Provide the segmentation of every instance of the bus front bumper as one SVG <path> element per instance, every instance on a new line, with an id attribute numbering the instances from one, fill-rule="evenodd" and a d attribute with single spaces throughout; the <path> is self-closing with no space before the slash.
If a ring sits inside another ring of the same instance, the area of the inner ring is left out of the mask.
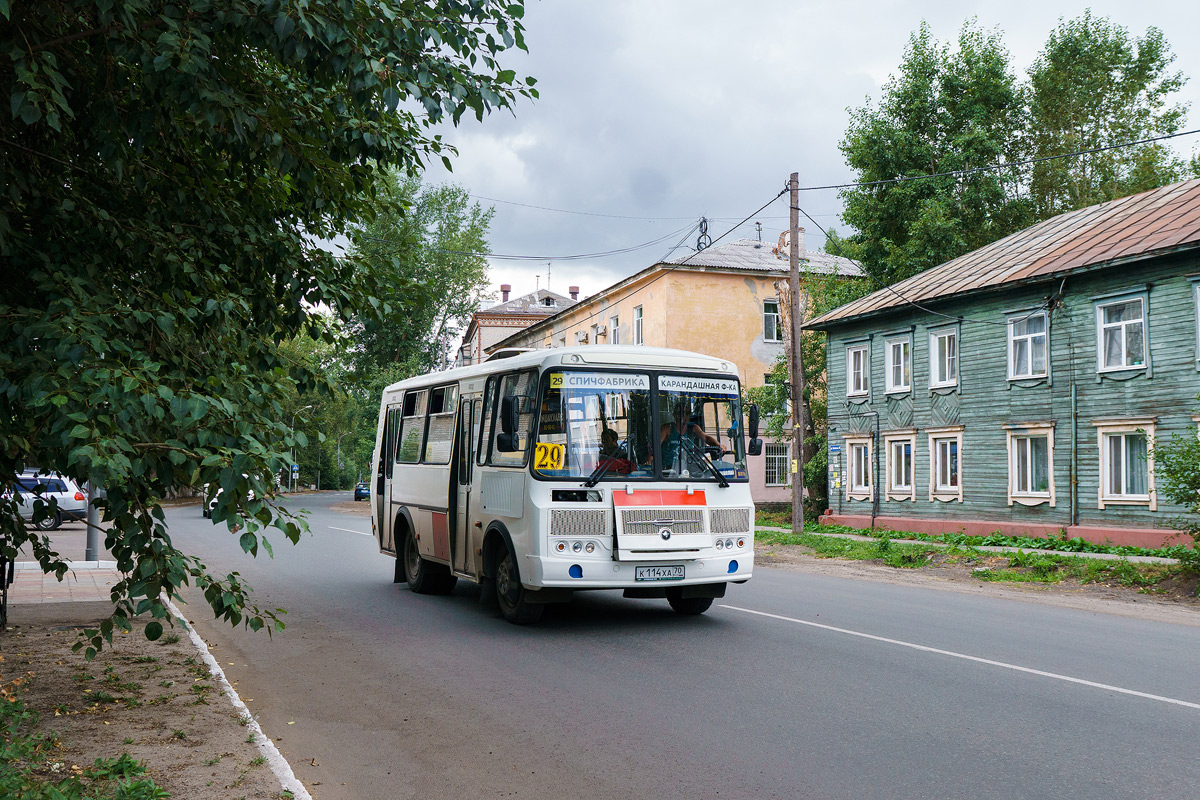
<path id="1" fill-rule="evenodd" d="M 729 582 L 743 582 L 752 576 L 755 555 L 751 549 L 717 557 L 671 561 L 619 562 L 604 559 L 554 556 L 528 556 L 523 564 L 522 583 L 533 588 L 558 587 L 576 589 L 600 589 L 639 588 L 707 584 Z M 639 570 L 644 576 L 648 568 L 659 568 L 673 565 L 683 565 L 684 577 L 661 580 L 638 579 Z"/>

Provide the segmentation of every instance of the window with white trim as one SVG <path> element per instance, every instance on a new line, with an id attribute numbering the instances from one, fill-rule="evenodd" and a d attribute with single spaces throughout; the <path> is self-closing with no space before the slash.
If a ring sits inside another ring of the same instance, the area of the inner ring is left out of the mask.
<path id="1" fill-rule="evenodd" d="M 643 307 L 640 305 L 633 308 L 633 313 L 634 317 L 633 326 L 633 344 L 638 345 L 643 345 Z"/>
<path id="2" fill-rule="evenodd" d="M 614 315 L 610 318 L 609 331 L 610 329 L 609 342 L 615 345 L 620 344 L 619 327 L 619 316 Z"/>
<path id="3" fill-rule="evenodd" d="M 951 387 L 958 385 L 958 349 L 957 345 L 958 333 L 957 329 L 950 328 L 931 332 L 929 337 L 930 347 L 930 384 L 932 388 Z"/>
<path id="4" fill-rule="evenodd" d="M 954 426 L 928 429 L 929 439 L 930 479 L 930 500 L 963 502 L 962 467 L 962 448 L 963 426 Z"/>
<path id="5" fill-rule="evenodd" d="M 1009 464 L 1009 478 L 1008 499 L 1009 505 L 1017 504 L 1029 506 L 1048 503 L 1051 507 L 1055 507 L 1054 464 L 1054 427 L 1052 422 L 1009 424 L 1004 426 L 1007 432 Z"/>
<path id="6" fill-rule="evenodd" d="M 1009 378 L 1013 379 L 1047 377 L 1048 345 L 1047 315 L 1043 312 L 1010 320 L 1008 326 Z"/>
<path id="7" fill-rule="evenodd" d="M 872 445 L 870 437 L 845 437 L 847 452 L 848 476 L 847 493 L 850 500 L 873 500 L 872 471 Z"/>
<path id="8" fill-rule="evenodd" d="M 847 396 L 859 396 L 869 394 L 869 350 L 867 345 L 853 345 L 846 348 L 847 390 Z"/>
<path id="9" fill-rule="evenodd" d="M 777 342 L 782 341 L 782 325 L 778 299 L 763 300 L 763 339 L 767 342 Z"/>
<path id="10" fill-rule="evenodd" d="M 1154 469 L 1154 455 L 1155 417 L 1145 417 L 1092 421 L 1097 430 L 1097 443 L 1099 451 L 1099 489 L 1098 508 L 1103 509 L 1108 505 L 1142 505 L 1156 511 L 1156 499 Z"/>
<path id="11" fill-rule="evenodd" d="M 890 500 L 915 500 L 915 485 L 913 469 L 916 437 L 914 433 L 884 434 L 885 451 L 886 497 Z"/>
<path id="12" fill-rule="evenodd" d="M 911 342 L 908 337 L 885 340 L 886 366 L 886 374 L 885 384 L 887 393 L 906 392 L 911 390 Z"/>
<path id="13" fill-rule="evenodd" d="M 1097 325 L 1098 367 L 1100 371 L 1116 370 L 1143 367 L 1146 363 L 1146 349 L 1145 306 L 1143 297 L 1135 297 L 1096 305 Z"/>
<path id="14" fill-rule="evenodd" d="M 764 483 L 768 486 L 788 486 L 788 470 L 790 459 L 790 445 L 786 443 L 768 442 L 764 446 Z"/>

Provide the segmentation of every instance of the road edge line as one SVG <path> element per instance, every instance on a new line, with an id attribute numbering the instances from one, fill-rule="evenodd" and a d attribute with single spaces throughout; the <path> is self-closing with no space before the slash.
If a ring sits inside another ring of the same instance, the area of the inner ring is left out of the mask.
<path id="1" fill-rule="evenodd" d="M 312 800 L 311 796 L 300 780 L 295 775 L 290 765 L 270 739 L 264 733 L 255 718 L 226 677 L 219 664 L 193 626 L 173 602 L 164 594 L 162 598 L 173 616 L 180 621 L 211 672 L 214 679 L 218 682 L 236 710 L 248 721 L 247 728 L 255 734 L 255 743 L 273 772 L 281 784 L 281 789 L 291 792 L 295 800 Z"/>

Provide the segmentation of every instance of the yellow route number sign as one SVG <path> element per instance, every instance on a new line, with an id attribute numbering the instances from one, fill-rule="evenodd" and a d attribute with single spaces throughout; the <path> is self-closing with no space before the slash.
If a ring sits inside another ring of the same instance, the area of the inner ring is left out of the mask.
<path id="1" fill-rule="evenodd" d="M 534 456 L 534 468 L 540 471 L 551 470 L 559 470 L 563 468 L 563 462 L 564 448 L 562 444 L 550 443 L 537 443 Z"/>
<path id="2" fill-rule="evenodd" d="M 556 388 L 561 389 L 563 386 L 563 379 L 564 377 L 562 373 L 552 373 L 550 376 L 550 388 Z M 561 446 L 557 446 L 561 449 Z"/>

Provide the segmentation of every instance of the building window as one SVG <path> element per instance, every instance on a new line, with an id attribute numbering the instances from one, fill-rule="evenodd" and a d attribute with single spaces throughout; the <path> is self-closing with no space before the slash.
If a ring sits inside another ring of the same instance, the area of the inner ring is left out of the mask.
<path id="1" fill-rule="evenodd" d="M 1153 449 L 1156 417 L 1094 421 L 1098 434 L 1099 460 L 1099 508 L 1103 509 L 1108 505 L 1144 505 L 1156 511 L 1156 495 L 1154 485 L 1154 456 Z"/>
<path id="2" fill-rule="evenodd" d="M 764 464 L 764 483 L 768 486 L 788 486 L 788 471 L 790 459 L 790 445 L 786 443 L 767 442 L 764 446 L 765 459 Z"/>
<path id="3" fill-rule="evenodd" d="M 638 345 L 643 345 L 643 308 L 641 305 L 634 307 L 633 312 L 634 317 L 633 324 L 633 344 Z"/>
<path id="4" fill-rule="evenodd" d="M 849 437 L 845 437 L 847 449 L 849 479 L 848 484 L 848 498 L 852 500 L 873 500 L 872 472 L 872 443 L 870 437 Z"/>
<path id="5" fill-rule="evenodd" d="M 1009 504 L 1034 505 L 1046 503 L 1053 507 L 1055 502 L 1054 476 L 1053 472 L 1054 454 L 1053 422 L 1012 424 L 1004 426 L 1007 431 L 1009 462 Z"/>
<path id="6" fill-rule="evenodd" d="M 1048 351 L 1047 316 L 1044 312 L 1009 321 L 1009 351 L 1010 379 L 1047 377 L 1047 355 Z"/>
<path id="7" fill-rule="evenodd" d="M 609 331 L 610 329 L 609 340 L 610 343 L 615 345 L 620 344 L 619 327 L 619 316 L 612 316 L 610 319 Z"/>
<path id="8" fill-rule="evenodd" d="M 915 500 L 915 483 L 913 473 L 913 463 L 916 438 L 914 430 L 901 433 L 884 434 L 885 452 L 886 498 L 890 500 Z"/>
<path id="9" fill-rule="evenodd" d="M 887 340 L 885 344 L 885 351 L 887 355 L 886 374 L 886 393 L 911 391 L 911 342 L 907 337 L 902 339 Z"/>
<path id="10" fill-rule="evenodd" d="M 958 385 L 957 356 L 957 328 L 930 332 L 930 380 L 932 388 L 951 387 Z"/>
<path id="11" fill-rule="evenodd" d="M 847 348 L 847 396 L 854 396 L 866 395 L 869 391 L 869 361 L 867 345 L 856 345 Z"/>
<path id="12" fill-rule="evenodd" d="M 779 307 L 778 300 L 764 300 L 763 305 L 763 337 L 765 342 L 777 342 L 782 341 L 782 325 Z"/>
<path id="13" fill-rule="evenodd" d="M 1144 310 L 1145 306 L 1142 296 L 1096 305 L 1099 371 L 1108 371 L 1144 367 L 1147 361 L 1146 354 L 1147 348 Z"/>
<path id="14" fill-rule="evenodd" d="M 963 502 L 962 463 L 962 425 L 929 429 L 930 485 L 930 500 Z"/>

